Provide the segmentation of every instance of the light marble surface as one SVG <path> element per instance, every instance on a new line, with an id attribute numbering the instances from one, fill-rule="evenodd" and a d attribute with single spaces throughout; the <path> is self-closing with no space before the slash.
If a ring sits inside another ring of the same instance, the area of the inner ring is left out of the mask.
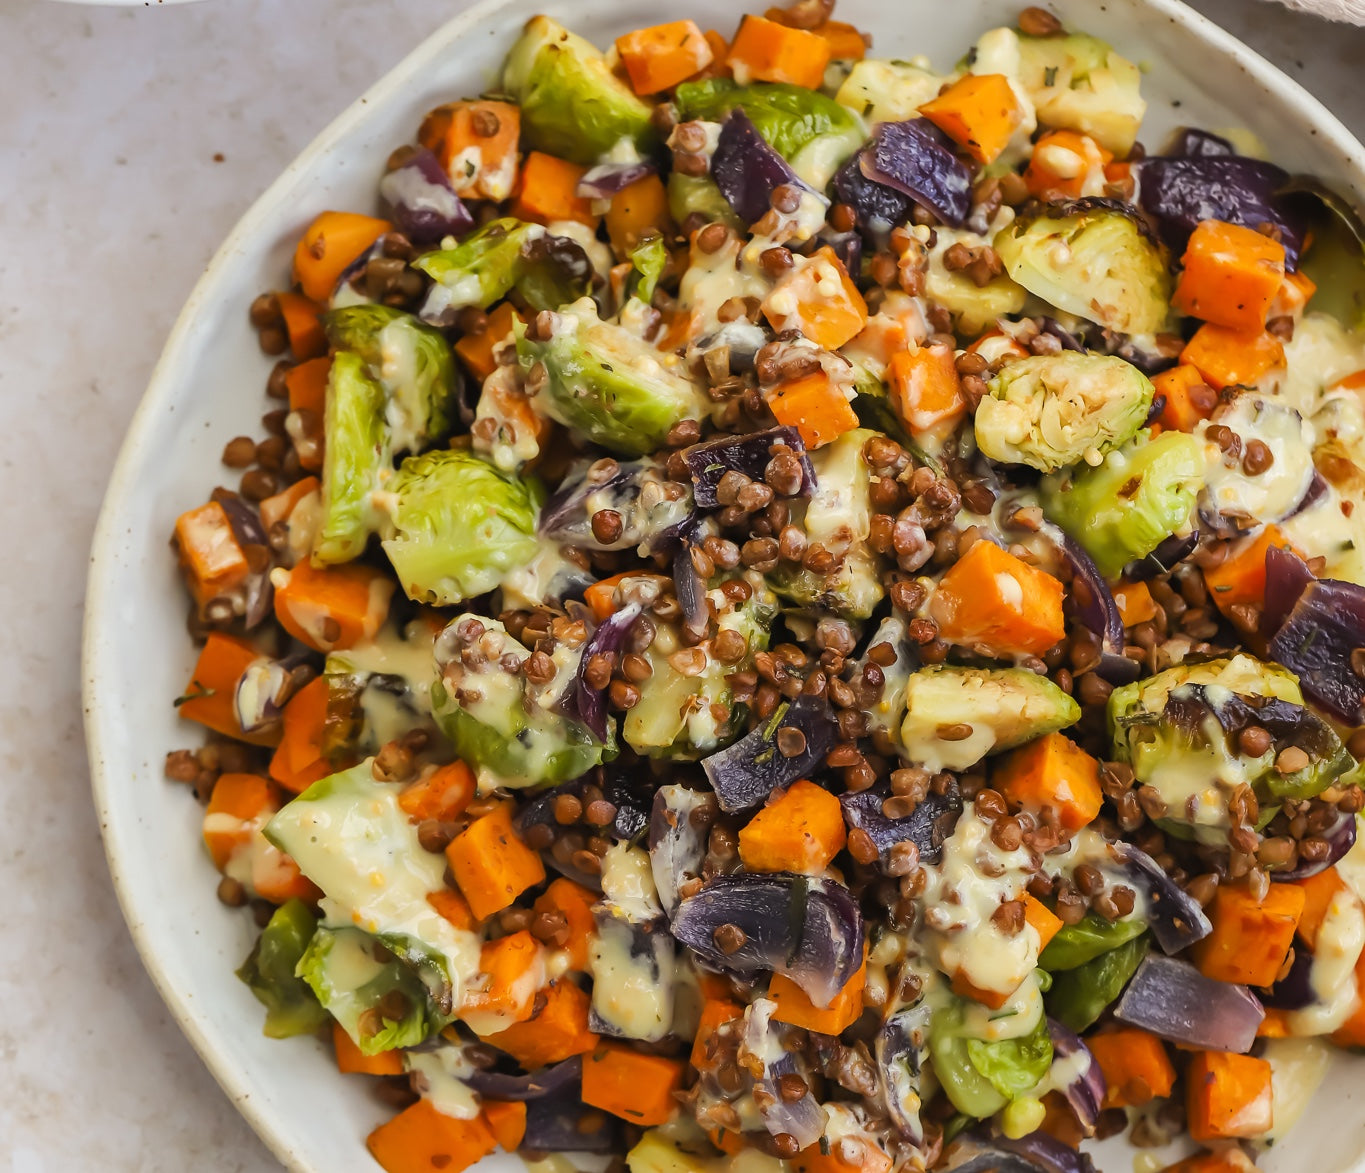
<path id="1" fill-rule="evenodd" d="M 461 0 L 223 0 L 197 5 L 114 9 L 0 0 L 0 271 L 0 399 L 7 425 L 0 446 L 0 500 L 7 502 L 0 624 L 0 886 L 7 912 L 0 973 L 0 1173 L 45 1173 L 269 1170 L 277 1166 L 229 1105 L 173 1025 L 142 970 L 112 896 L 88 791 L 80 726 L 78 646 L 87 547 L 104 485 L 123 432 L 178 308 L 217 244 L 248 204 L 327 120 L 459 6 Z M 1200 0 L 1199 6 L 1319 93 L 1359 133 L 1365 133 L 1365 97 L 1350 67 L 1365 60 L 1365 35 L 1242 0 Z"/>

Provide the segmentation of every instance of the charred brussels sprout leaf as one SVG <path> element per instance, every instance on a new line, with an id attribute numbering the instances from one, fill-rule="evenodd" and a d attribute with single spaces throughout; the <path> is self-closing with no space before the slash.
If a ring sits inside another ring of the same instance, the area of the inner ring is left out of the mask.
<path id="1" fill-rule="evenodd" d="M 978 447 L 987 457 L 1001 463 L 1026 465 L 1049 473 L 1086 459 L 1100 456 L 1130 440 L 1144 425 L 1155 393 L 1152 384 L 1135 366 L 1111 356 L 1065 352 L 1053 355 L 1031 357 L 1007 364 L 989 383 L 990 396 L 981 400 L 974 420 Z"/>
<path id="2" fill-rule="evenodd" d="M 624 139 L 643 152 L 652 148 L 656 137 L 650 121 L 651 108 L 614 74 L 601 50 L 548 17 L 537 14 L 528 23 L 505 61 L 502 81 L 504 91 L 520 106 L 523 144 L 589 166 Z"/>
<path id="3" fill-rule="evenodd" d="M 993 244 L 1011 279 L 1055 308 L 1126 334 L 1150 334 L 1163 330 L 1169 317 L 1172 286 L 1166 254 L 1125 205 L 1109 200 L 1085 199 L 1066 205 L 1049 205 L 1022 216 L 996 234 Z"/>
<path id="4" fill-rule="evenodd" d="M 524 330 L 518 330 L 517 349 L 519 361 L 530 377 L 538 366 L 544 373 L 544 385 L 527 388 L 537 395 L 543 412 L 616 454 L 642 456 L 661 447 L 670 429 L 683 418 L 695 418 L 706 408 L 696 387 L 669 367 L 668 358 L 618 325 L 599 320 L 593 301 L 585 298 L 552 315 L 549 339 L 531 339 Z"/>
<path id="5" fill-rule="evenodd" d="M 1141 73 L 1137 65 L 1115 52 L 1107 43 L 1083 33 L 1063 36 L 1019 36 L 1020 79 L 1036 107 L 1038 122 L 1044 126 L 1078 131 L 1087 134 L 1121 159 L 1132 149 L 1147 106 L 1140 92 Z"/>
<path id="6" fill-rule="evenodd" d="M 357 352 L 364 360 L 371 375 L 378 378 L 390 395 L 387 417 L 395 452 L 416 451 L 449 432 L 453 424 L 453 404 L 458 378 L 449 345 L 440 332 L 402 311 L 380 305 L 356 305 L 330 311 L 323 319 L 328 339 L 336 349 Z"/>
<path id="7" fill-rule="evenodd" d="M 925 667 L 909 675 L 905 693 L 908 712 L 901 728 L 902 749 L 907 759 L 932 771 L 968 769 L 985 757 L 1074 724 L 1080 717 L 1080 705 L 1051 681 L 1024 668 L 981 669 L 944 665 Z M 941 739 L 938 731 L 946 725 L 965 725 L 972 729 L 969 735 L 953 742 Z"/>
<path id="8" fill-rule="evenodd" d="M 1109 453 L 1099 465 L 1051 475 L 1043 480 L 1041 499 L 1045 514 L 1083 547 L 1106 578 L 1115 579 L 1129 562 L 1149 555 L 1166 538 L 1188 527 L 1203 478 L 1205 463 L 1202 444 L 1192 436 L 1178 432 L 1166 432 L 1151 440 L 1143 432 L 1123 447 Z"/>
<path id="9" fill-rule="evenodd" d="M 323 513 L 312 553 L 316 563 L 332 564 L 352 560 L 361 554 L 374 527 L 372 496 L 379 486 L 381 472 L 391 465 L 391 440 L 384 416 L 387 397 L 383 386 L 367 372 L 364 360 L 352 351 L 341 351 L 334 356 L 329 375 L 324 416 L 326 438 L 321 491 Z"/>
<path id="10" fill-rule="evenodd" d="M 517 788 L 572 780 L 614 754 L 614 744 L 597 741 L 583 724 L 562 715 L 555 706 L 571 688 L 578 668 L 577 657 L 565 663 L 556 662 L 556 677 L 542 685 L 534 685 L 523 672 L 510 673 L 501 661 L 509 655 L 524 664 L 531 652 L 508 634 L 500 622 L 483 616 L 457 615 L 437 642 L 436 661 L 438 676 L 431 689 L 433 716 L 459 757 L 496 778 L 499 785 Z M 474 619 L 485 634 L 479 641 L 480 655 L 463 656 L 457 634 L 463 621 Z M 488 656 L 485 640 L 490 636 L 497 645 L 497 656 Z"/>
<path id="11" fill-rule="evenodd" d="M 863 144 L 866 134 L 857 116 L 849 109 L 828 96 L 804 87 L 780 83 L 739 86 L 724 77 L 680 84 L 675 99 L 680 121 L 699 120 L 719 122 L 734 108 L 742 109 L 768 144 L 780 153 L 792 166 L 800 178 L 818 190 L 826 186 L 839 166 Z"/>
<path id="12" fill-rule="evenodd" d="M 495 589 L 507 573 L 529 562 L 539 549 L 536 533 L 537 514 L 542 494 L 538 484 L 501 471 L 468 452 L 447 449 L 407 458 L 391 480 L 382 499 L 388 518 L 383 546 L 405 591 L 414 600 L 449 606 Z"/>
<path id="13" fill-rule="evenodd" d="M 411 266 L 429 275 L 435 281 L 420 312 L 423 320 L 438 325 L 452 324 L 458 310 L 471 306 L 485 309 L 508 293 L 522 275 L 524 267 L 523 248 L 530 241 L 544 235 L 544 227 L 507 217 L 492 221 L 468 236 L 453 248 L 429 252 L 414 260 Z"/>
<path id="14" fill-rule="evenodd" d="M 316 930 L 316 919 L 303 903 L 295 899 L 277 908 L 237 975 L 267 1009 L 264 1034 L 274 1039 L 313 1033 L 327 1021 L 327 1015 L 308 985 L 294 973 Z"/>

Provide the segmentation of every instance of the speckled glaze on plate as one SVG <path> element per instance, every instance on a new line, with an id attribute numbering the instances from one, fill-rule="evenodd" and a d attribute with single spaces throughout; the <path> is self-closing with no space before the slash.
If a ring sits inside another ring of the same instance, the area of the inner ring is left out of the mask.
<path id="1" fill-rule="evenodd" d="M 309 219 L 324 207 L 370 209 L 388 151 L 411 138 L 426 109 L 486 88 L 532 6 L 507 0 L 485 0 L 441 29 L 330 125 L 246 213 L 209 266 L 180 315 L 125 439 L 96 530 L 88 585 L 83 657 L 85 723 L 94 792 L 115 887 L 137 947 L 168 1008 L 229 1096 L 285 1166 L 302 1173 L 373 1171 L 363 1138 L 385 1113 L 360 1081 L 339 1076 L 324 1045 L 308 1038 L 276 1042 L 261 1035 L 262 1009 L 233 974 L 253 941 L 250 918 L 222 907 L 199 834 L 201 810 L 187 789 L 164 782 L 164 753 L 197 740 L 197 729 L 177 721 L 171 702 L 187 678 L 196 654 L 185 634 L 186 601 L 166 542 L 176 516 L 225 478 L 217 460 L 226 437 L 258 431 L 268 367 L 247 320 L 246 307 L 255 293 L 284 283 L 295 238 Z M 1147 69 L 1142 87 L 1150 105 L 1143 140 L 1155 145 L 1177 124 L 1248 128 L 1291 171 L 1310 171 L 1359 203 L 1365 202 L 1365 151 L 1330 113 L 1292 81 L 1203 17 L 1172 0 L 1062 0 L 1050 6 L 1070 25 L 1103 37 Z M 946 68 L 988 27 L 1012 23 L 1020 5 L 1010 0 L 901 0 L 840 0 L 838 16 L 873 34 L 875 55 L 906 58 L 922 53 Z M 1365 1058 L 1337 1056 L 1322 1089 L 1288 1141 L 1262 1160 L 1267 1173 L 1339 1173 L 1365 1169 Z M 601 45 L 631 28 L 688 15 L 704 26 L 732 30 L 739 12 L 732 0 L 554 0 L 542 9 Z M 1110 1140 L 1094 1154 L 1105 1173 L 1129 1173 L 1139 1155 L 1122 1140 Z M 484 1163 L 491 1173 L 518 1167 L 500 1154 Z"/>

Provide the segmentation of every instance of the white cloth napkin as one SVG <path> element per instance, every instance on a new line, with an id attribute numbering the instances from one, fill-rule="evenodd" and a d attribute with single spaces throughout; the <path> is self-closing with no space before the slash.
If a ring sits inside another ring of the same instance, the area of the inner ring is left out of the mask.
<path id="1" fill-rule="evenodd" d="M 1365 25 L 1365 0 L 1279 0 L 1286 6 L 1294 10 L 1319 16 L 1331 20 Z"/>

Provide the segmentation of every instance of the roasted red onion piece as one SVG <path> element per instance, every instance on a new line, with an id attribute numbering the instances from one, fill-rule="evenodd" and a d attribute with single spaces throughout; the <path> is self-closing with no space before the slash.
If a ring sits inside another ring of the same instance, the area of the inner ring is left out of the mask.
<path id="1" fill-rule="evenodd" d="M 732 745 L 702 760 L 702 765 L 723 810 L 733 812 L 747 809 L 760 803 L 778 787 L 787 785 L 819 769 L 837 734 L 837 726 L 827 700 L 802 694 L 785 709 L 779 708 L 767 725 L 755 728 Z M 777 732 L 784 727 L 798 729 L 806 739 L 801 753 L 787 758 L 776 746 Z"/>
<path id="2" fill-rule="evenodd" d="M 1308 585 L 1269 645 L 1270 657 L 1296 674 L 1305 695 L 1340 720 L 1353 726 L 1365 723 L 1365 682 L 1353 669 L 1354 650 L 1365 645 L 1365 587 L 1338 580 L 1319 580 Z"/>
<path id="3" fill-rule="evenodd" d="M 444 168 L 433 152 L 426 148 L 418 148 L 398 167 L 386 174 L 379 184 L 380 195 L 389 204 L 395 225 L 415 244 L 432 244 L 448 236 L 460 236 L 475 226 L 474 219 L 457 194 Z"/>
<path id="4" fill-rule="evenodd" d="M 1197 901 L 1175 883 L 1153 858 L 1132 844 L 1120 841 L 1109 845 L 1114 857 L 1123 864 L 1127 876 L 1147 894 L 1151 929 L 1161 949 L 1168 954 L 1177 952 L 1202 939 L 1212 931 L 1212 925 Z"/>
<path id="5" fill-rule="evenodd" d="M 909 196 L 949 226 L 961 227 L 971 208 L 971 172 L 945 144 L 945 138 L 931 122 L 921 118 L 907 121 L 881 123 L 875 129 L 872 142 L 859 157 L 859 167 L 866 178 Z"/>
<path id="6" fill-rule="evenodd" d="M 1202 1049 L 1245 1053 L 1251 1048 L 1265 1013 L 1260 1003 L 1246 987 L 1209 979 L 1188 962 L 1151 953 L 1143 961 L 1113 1010 L 1116 1018 L 1172 1042 Z"/>
<path id="7" fill-rule="evenodd" d="M 779 426 L 741 436 L 727 435 L 692 446 L 683 453 L 691 475 L 695 502 L 699 508 L 708 509 L 721 507 L 716 489 L 726 472 L 736 471 L 755 481 L 762 482 L 775 448 L 780 452 L 783 445 L 800 461 L 803 478 L 796 495 L 809 497 L 816 486 L 815 474 L 799 432 L 793 427 Z"/>

